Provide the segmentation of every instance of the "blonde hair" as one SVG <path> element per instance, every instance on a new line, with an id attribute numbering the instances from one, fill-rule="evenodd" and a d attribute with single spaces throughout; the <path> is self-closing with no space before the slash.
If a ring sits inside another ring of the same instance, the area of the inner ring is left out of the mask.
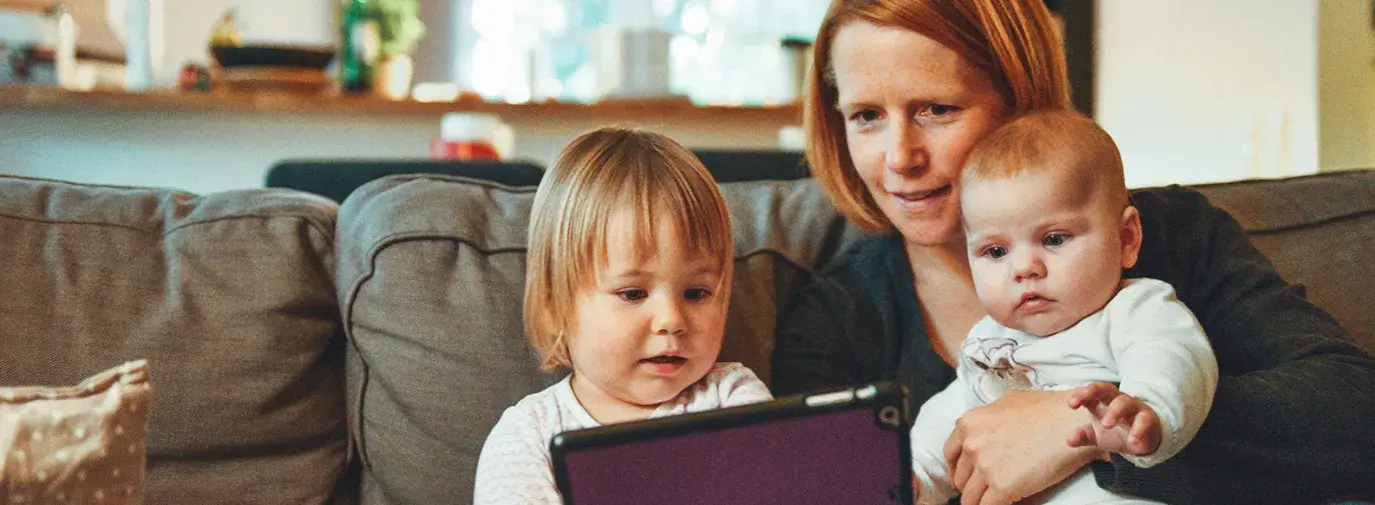
<path id="1" fill-rule="evenodd" d="M 986 136 L 971 151 L 961 173 L 961 188 L 967 188 L 981 181 L 1004 179 L 1023 174 L 1064 173 L 1074 178 L 1078 186 L 1086 191 L 1103 191 L 1108 197 L 1107 203 L 1117 212 L 1129 205 L 1129 195 L 1125 184 L 1123 166 L 1119 150 L 1110 135 L 1091 119 L 1077 112 L 1062 110 L 1033 112 L 1014 118 Z"/>
<path id="2" fill-rule="evenodd" d="M 882 232 L 892 227 L 890 222 L 869 193 L 849 157 L 845 136 L 845 120 L 836 108 L 838 97 L 830 53 L 833 40 L 842 27 L 853 21 L 864 21 L 878 25 L 904 28 L 929 38 L 953 50 L 972 65 L 986 73 L 1013 114 L 1045 109 L 1066 109 L 1071 107 L 1067 68 L 1059 33 L 1043 0 L 833 0 L 816 38 L 813 63 L 809 71 L 808 94 L 803 104 L 804 124 L 807 134 L 806 156 L 814 177 L 848 219 L 856 225 L 871 232 Z"/>
<path id="3" fill-rule="evenodd" d="M 608 223 L 616 213 L 630 211 L 637 226 L 635 250 L 639 253 L 656 250 L 657 220 L 653 217 L 666 216 L 683 237 L 684 245 L 702 257 L 715 259 L 723 280 L 715 298 L 720 304 L 728 301 L 734 249 L 729 212 L 717 184 L 699 160 L 683 146 L 661 134 L 625 128 L 606 127 L 583 134 L 564 149 L 553 168 L 543 177 L 535 196 L 530 218 L 524 305 L 524 319 L 527 337 L 540 358 L 542 370 L 571 366 L 566 337 L 576 323 L 576 298 L 595 285 L 607 258 Z"/>

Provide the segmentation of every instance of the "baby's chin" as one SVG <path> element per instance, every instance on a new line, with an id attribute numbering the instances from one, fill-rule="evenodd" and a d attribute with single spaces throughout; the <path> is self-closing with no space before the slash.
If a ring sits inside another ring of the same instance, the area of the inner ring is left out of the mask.
<path id="1" fill-rule="evenodd" d="M 1073 318 L 1056 315 L 1037 314 L 1024 317 L 1013 317 L 1003 321 L 999 321 L 1003 326 L 1042 338 L 1052 336 L 1068 329 L 1083 318 Z"/>

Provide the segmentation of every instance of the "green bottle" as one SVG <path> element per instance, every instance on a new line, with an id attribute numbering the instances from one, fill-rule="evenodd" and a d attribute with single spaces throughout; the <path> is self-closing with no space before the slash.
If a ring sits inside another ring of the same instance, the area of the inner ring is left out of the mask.
<path id="1" fill-rule="evenodd" d="M 371 90 L 373 71 L 379 57 L 380 39 L 376 22 L 367 15 L 366 8 L 367 0 L 347 0 L 348 4 L 342 24 L 342 42 L 340 74 L 340 85 L 345 92 L 366 92 Z"/>

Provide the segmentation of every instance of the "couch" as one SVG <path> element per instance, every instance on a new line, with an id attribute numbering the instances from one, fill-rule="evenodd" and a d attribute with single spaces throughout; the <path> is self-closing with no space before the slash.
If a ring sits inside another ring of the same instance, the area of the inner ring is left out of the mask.
<path id="1" fill-rule="evenodd" d="M 169 190 L 91 185 L 15 177 L 0 178 L 0 386 L 71 383 L 126 360 L 148 358 L 153 390 L 148 447 L 147 504 L 413 504 L 468 503 L 477 456 L 485 435 L 505 407 L 560 378 L 537 371 L 535 358 L 520 336 L 525 224 L 534 189 L 435 175 L 406 175 L 380 179 L 361 187 L 340 206 L 322 197 L 281 189 L 247 189 L 197 196 Z M 1375 351 L 1375 264 L 1375 169 L 1304 177 L 1200 186 L 1210 200 L 1234 213 L 1288 281 L 1305 284 L 1309 298 L 1328 309 L 1366 348 Z M 743 361 L 767 379 L 777 310 L 817 271 L 836 261 L 863 236 L 841 220 L 812 180 L 737 182 L 722 186 L 735 219 L 736 277 L 723 359 Z"/>

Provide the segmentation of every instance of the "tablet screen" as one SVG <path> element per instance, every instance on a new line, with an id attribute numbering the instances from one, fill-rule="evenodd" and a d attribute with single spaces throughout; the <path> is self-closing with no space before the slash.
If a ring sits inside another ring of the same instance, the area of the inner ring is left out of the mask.
<path id="1" fill-rule="evenodd" d="M 795 398 L 751 406 L 613 426 L 614 432 L 601 428 L 566 433 L 554 443 L 556 474 L 566 503 L 587 504 L 637 503 L 911 503 L 911 469 L 906 418 L 900 411 L 901 401 L 882 402 L 871 393 L 869 402 L 856 399 L 855 390 L 832 393 L 828 403 Z"/>

